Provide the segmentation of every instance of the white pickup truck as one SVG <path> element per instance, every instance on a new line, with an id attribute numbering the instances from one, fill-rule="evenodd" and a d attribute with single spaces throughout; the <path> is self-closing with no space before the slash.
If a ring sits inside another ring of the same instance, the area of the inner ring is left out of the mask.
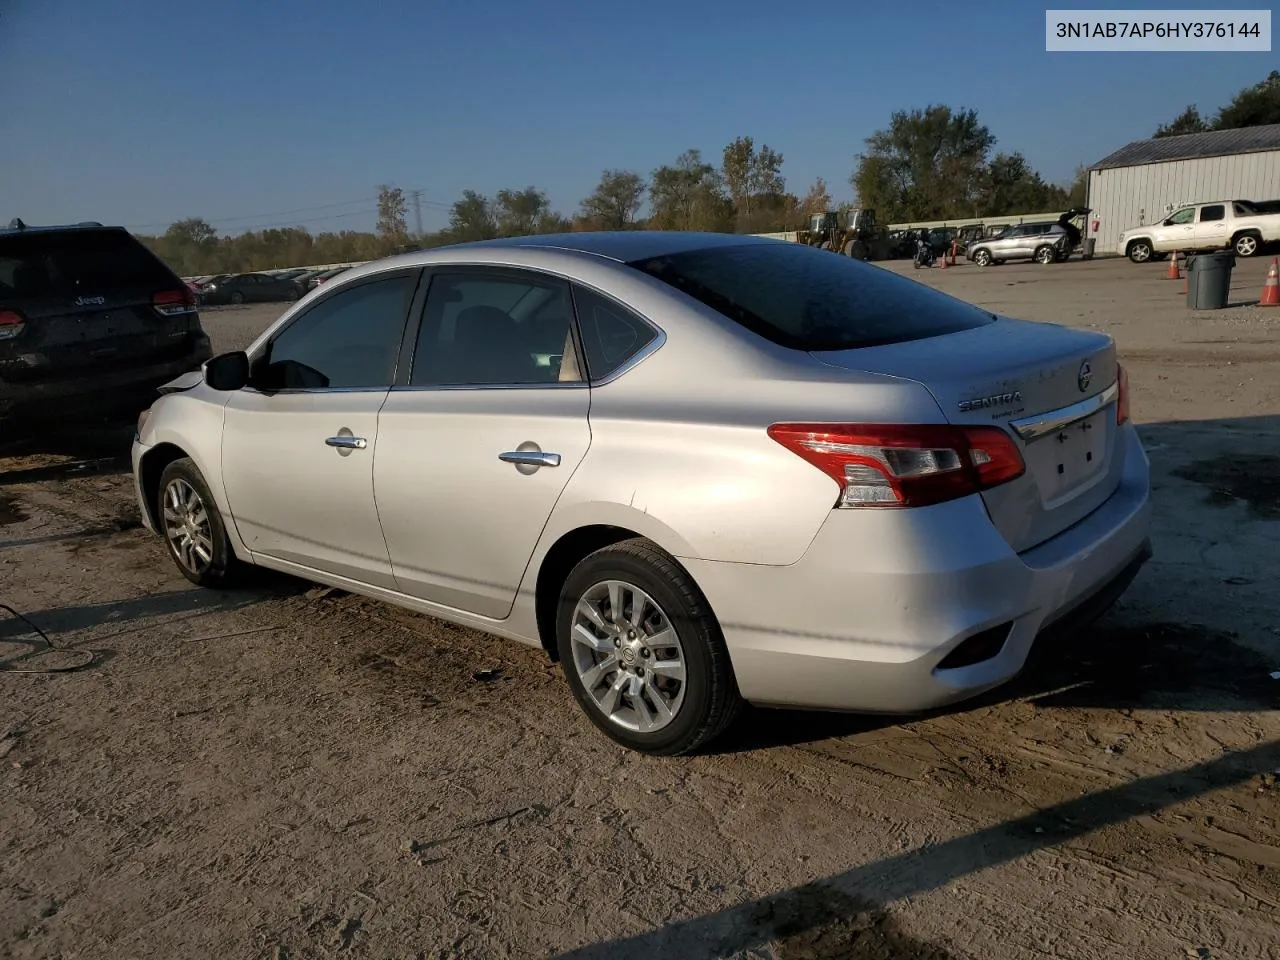
<path id="1" fill-rule="evenodd" d="M 1250 201 L 1236 200 L 1187 205 L 1176 210 L 1161 222 L 1129 229 L 1120 235 L 1117 252 L 1127 256 L 1135 263 L 1141 263 L 1174 251 L 1188 252 L 1231 248 L 1240 257 L 1251 257 L 1258 253 L 1263 244 L 1280 241 L 1280 213 L 1262 213 Z"/>

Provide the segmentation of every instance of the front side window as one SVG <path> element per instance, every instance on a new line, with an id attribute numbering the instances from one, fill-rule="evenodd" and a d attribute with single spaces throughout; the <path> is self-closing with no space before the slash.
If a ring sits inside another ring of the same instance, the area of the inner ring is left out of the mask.
<path id="1" fill-rule="evenodd" d="M 358 284 L 329 296 L 306 311 L 272 340 L 260 370 L 255 371 L 254 384 L 265 389 L 387 389 L 392 385 L 409 309 L 416 284 L 416 275 L 404 274 Z"/>
<path id="2" fill-rule="evenodd" d="M 705 248 L 633 262 L 629 265 L 674 287 L 749 330 L 783 347 L 809 351 L 841 350 L 922 339 L 979 327 L 995 320 L 989 312 L 878 267 L 799 244 L 762 242 Z"/>
<path id="3" fill-rule="evenodd" d="M 1182 225 L 1192 223 L 1195 213 L 1195 208 L 1189 207 L 1180 210 L 1171 215 L 1167 222 L 1171 225 Z"/>
<path id="4" fill-rule="evenodd" d="M 452 386 L 541 385 L 581 381 L 572 335 L 573 309 L 568 284 L 559 279 L 512 271 L 477 273 L 438 273 L 432 277 L 415 348 L 410 386 Z"/>

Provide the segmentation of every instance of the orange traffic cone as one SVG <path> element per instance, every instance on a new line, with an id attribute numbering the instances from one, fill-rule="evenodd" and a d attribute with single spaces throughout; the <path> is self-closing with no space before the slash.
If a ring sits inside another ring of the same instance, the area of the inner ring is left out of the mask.
<path id="1" fill-rule="evenodd" d="M 1278 258 L 1273 257 L 1259 302 L 1259 306 L 1280 306 L 1280 267 L 1278 267 Z"/>
<path id="2" fill-rule="evenodd" d="M 946 269 L 950 267 L 948 250 L 944 250 L 939 260 L 939 269 Z"/>
<path id="3" fill-rule="evenodd" d="M 1180 269 L 1180 253 L 1175 250 L 1170 260 L 1169 268 L 1165 279 L 1173 280 L 1182 279 L 1182 275 Z"/>

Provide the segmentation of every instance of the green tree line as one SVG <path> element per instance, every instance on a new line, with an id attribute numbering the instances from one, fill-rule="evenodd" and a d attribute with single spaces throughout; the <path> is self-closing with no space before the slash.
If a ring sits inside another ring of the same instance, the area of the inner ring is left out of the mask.
<path id="1" fill-rule="evenodd" d="M 1206 120 L 1195 105 L 1188 105 L 1184 111 L 1168 123 L 1159 127 L 1153 134 L 1153 138 L 1159 138 L 1280 123 L 1280 71 L 1272 70 L 1264 80 L 1240 91 L 1210 119 Z"/>
<path id="2" fill-rule="evenodd" d="M 755 233 L 795 230 L 834 206 L 829 186 L 820 178 L 800 194 L 789 189 L 781 151 L 740 135 L 711 159 L 694 147 L 645 175 L 634 170 L 608 169 L 571 215 L 554 210 L 545 192 L 532 185 L 499 190 L 492 197 L 468 189 L 451 205 L 446 228 L 417 236 L 407 226 L 408 203 L 402 188 L 380 185 L 375 231 L 312 232 L 302 227 L 277 227 L 222 236 L 206 219 L 190 218 L 173 223 L 162 235 L 142 238 L 182 275 L 240 272 L 301 265 L 370 260 L 402 250 L 503 237 L 582 230 L 652 229 Z M 867 138 L 864 151 L 855 157 L 849 181 L 857 205 L 875 210 L 879 223 L 960 219 L 1055 211 L 1084 203 L 1087 172 L 1081 166 L 1069 184 L 1047 183 L 1019 151 L 995 151 L 996 137 L 973 110 L 934 105 L 891 114 L 888 125 Z M 1273 71 L 1267 79 L 1242 91 L 1207 125 L 1193 107 L 1157 132 L 1156 136 L 1280 122 L 1280 72 Z"/>

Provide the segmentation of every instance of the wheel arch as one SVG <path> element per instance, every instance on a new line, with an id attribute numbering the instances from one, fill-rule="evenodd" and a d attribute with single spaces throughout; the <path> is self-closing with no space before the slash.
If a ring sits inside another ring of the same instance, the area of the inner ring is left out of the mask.
<path id="1" fill-rule="evenodd" d="M 188 452 L 175 443 L 165 441 L 158 444 L 147 451 L 139 460 L 138 481 L 142 496 L 141 508 L 146 511 L 145 519 L 150 521 L 151 529 L 160 530 L 160 518 L 156 515 L 155 508 L 159 492 L 160 479 L 166 467 L 178 460 L 189 457 Z"/>
<path id="2" fill-rule="evenodd" d="M 535 621 L 539 643 L 553 662 L 558 660 L 555 626 L 560 590 L 572 569 L 584 558 L 600 549 L 631 539 L 646 539 L 692 576 L 679 560 L 681 539 L 672 532 L 668 534 L 655 521 L 638 513 L 633 517 L 617 516 L 575 526 L 558 534 L 540 556 L 533 578 L 533 597 Z"/>
<path id="3" fill-rule="evenodd" d="M 1253 238 L 1258 243 L 1255 248 L 1254 255 L 1261 251 L 1265 243 L 1261 230 L 1255 227 L 1246 227 L 1235 231 L 1232 235 L 1228 245 L 1230 249 L 1235 250 L 1236 246 L 1240 239 L 1247 237 Z"/>
<path id="4" fill-rule="evenodd" d="M 1127 257 L 1135 243 L 1144 242 L 1151 250 L 1153 255 L 1156 253 L 1153 242 L 1148 236 L 1137 236 L 1128 239 L 1125 244 L 1124 253 Z"/>

